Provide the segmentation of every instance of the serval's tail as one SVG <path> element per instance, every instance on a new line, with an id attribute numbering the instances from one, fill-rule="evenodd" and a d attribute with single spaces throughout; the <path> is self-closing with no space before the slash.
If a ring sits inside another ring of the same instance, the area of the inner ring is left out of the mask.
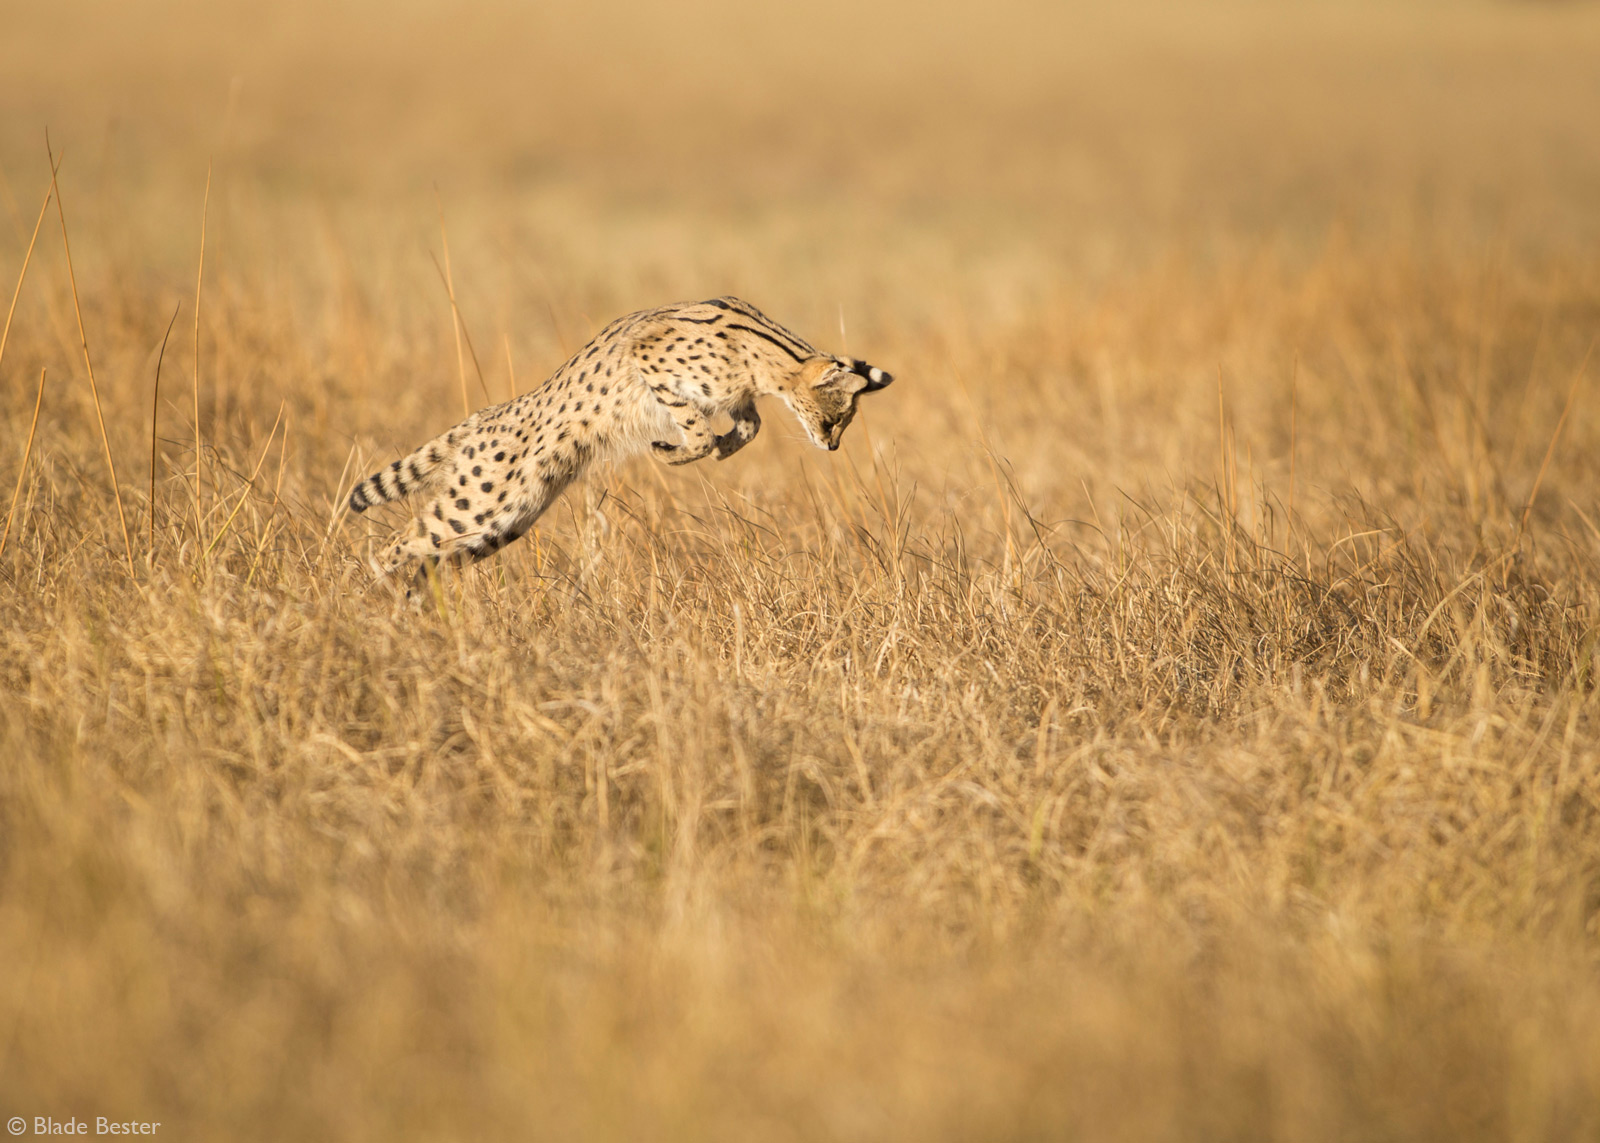
<path id="1" fill-rule="evenodd" d="M 457 430 L 453 429 L 417 449 L 410 454 L 357 484 L 350 494 L 349 505 L 353 512 L 360 513 L 373 506 L 401 499 L 426 483 L 448 453 L 451 437 Z"/>

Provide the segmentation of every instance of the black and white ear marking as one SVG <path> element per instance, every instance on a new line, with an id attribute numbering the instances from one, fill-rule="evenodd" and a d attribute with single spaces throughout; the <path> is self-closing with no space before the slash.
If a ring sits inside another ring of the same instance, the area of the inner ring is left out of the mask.
<path id="1" fill-rule="evenodd" d="M 875 391 L 886 387 L 893 382 L 894 378 L 891 374 L 860 359 L 852 359 L 850 363 L 851 371 L 865 378 L 868 383 L 863 391 L 868 392 Z"/>

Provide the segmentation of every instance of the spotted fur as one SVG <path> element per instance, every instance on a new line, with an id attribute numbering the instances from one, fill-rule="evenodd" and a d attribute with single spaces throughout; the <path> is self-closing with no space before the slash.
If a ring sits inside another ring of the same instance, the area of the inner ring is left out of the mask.
<path id="1" fill-rule="evenodd" d="M 391 572 L 416 563 L 422 571 L 442 560 L 459 563 L 486 557 L 522 536 L 559 495 L 593 461 L 651 451 L 667 464 L 686 464 L 711 455 L 724 460 L 754 439 L 761 424 L 754 401 L 761 396 L 776 396 L 792 410 L 814 445 L 836 450 L 861 394 L 887 387 L 893 376 L 861 360 L 825 355 L 745 301 L 724 297 L 637 312 L 612 322 L 537 389 L 508 402 L 478 410 L 461 423 L 356 485 L 348 500 L 353 512 L 420 493 L 426 494 L 409 535 L 390 547 L 385 567 Z M 712 433 L 711 417 L 728 413 L 733 426 L 721 435 Z"/>

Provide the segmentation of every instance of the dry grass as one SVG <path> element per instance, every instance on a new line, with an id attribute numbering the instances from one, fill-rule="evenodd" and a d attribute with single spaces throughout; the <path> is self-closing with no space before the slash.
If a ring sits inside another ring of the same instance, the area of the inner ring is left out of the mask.
<path id="1" fill-rule="evenodd" d="M 0 368 L 0 489 L 17 480 L 41 367 L 50 375 L 0 579 L 0 1114 L 157 1119 L 180 1139 L 1593 1139 L 1600 1130 L 1600 426 L 1599 11 L 1579 5 L 1142 8 L 1114 18 L 1074 7 L 822 6 L 786 14 L 713 1 L 660 10 L 285 6 L 270 18 L 208 6 L 13 11 L 0 51 L 0 270 L 13 282 L 58 141 L 83 321 L 126 505 L 131 578 L 60 245 L 42 233 Z M 372 584 L 363 553 L 381 535 L 340 508 L 351 480 L 456 419 L 462 384 L 482 395 L 434 266 L 442 202 L 454 295 L 490 394 L 528 387 L 613 315 L 666 300 L 737 291 L 817 340 L 895 371 L 832 457 L 807 449 L 782 413 L 729 465 L 602 471 L 553 510 L 538 533 L 412 612 Z M 158 347 L 184 304 L 165 356 L 153 504 L 145 470 Z M 197 347 L 189 340 L 208 161 L 214 161 Z"/>

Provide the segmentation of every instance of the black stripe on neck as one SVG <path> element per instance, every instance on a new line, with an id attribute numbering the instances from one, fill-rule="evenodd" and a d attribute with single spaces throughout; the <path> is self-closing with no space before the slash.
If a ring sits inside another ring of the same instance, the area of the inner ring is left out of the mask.
<path id="1" fill-rule="evenodd" d="M 746 331 L 771 342 L 786 353 L 798 363 L 803 363 L 806 359 L 798 354 L 792 349 L 777 338 L 762 330 L 734 322 L 729 328 Z"/>

